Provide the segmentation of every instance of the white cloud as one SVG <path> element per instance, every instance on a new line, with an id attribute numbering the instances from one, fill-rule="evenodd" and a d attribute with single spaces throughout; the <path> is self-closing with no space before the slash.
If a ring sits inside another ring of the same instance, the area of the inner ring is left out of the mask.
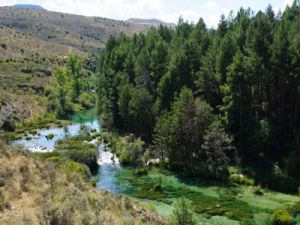
<path id="1" fill-rule="evenodd" d="M 238 0 L 230 0 L 226 1 L 218 0 L 149 0 L 0 0 L 0 5 L 11 5 L 19 3 L 24 3 L 37 4 L 42 6 L 49 10 L 71 13 L 89 16 L 97 16 L 125 20 L 132 17 L 145 18 L 156 18 L 161 19 L 167 22 L 177 22 L 180 15 L 186 20 L 197 23 L 201 16 L 209 27 L 213 26 L 216 27 L 218 23 L 221 14 L 227 15 L 232 8 L 235 12 L 242 6 L 246 7 L 249 5 L 256 10 L 262 9 L 263 10 L 266 8 L 268 3 L 260 0 L 246 0 L 242 1 Z M 280 9 L 284 10 L 285 6 L 292 4 L 293 0 L 269 0 L 270 4 L 275 3 L 273 8 L 277 11 Z"/>
<path id="2" fill-rule="evenodd" d="M 217 7 L 217 3 L 215 1 L 211 0 L 207 1 L 204 5 L 205 8 L 207 9 L 211 9 Z"/>

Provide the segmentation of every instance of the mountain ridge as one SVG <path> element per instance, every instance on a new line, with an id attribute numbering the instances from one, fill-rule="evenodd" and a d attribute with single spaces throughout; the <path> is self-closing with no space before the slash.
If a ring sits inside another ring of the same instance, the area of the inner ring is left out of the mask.
<path id="1" fill-rule="evenodd" d="M 16 8 L 25 9 L 40 10 L 46 10 L 46 9 L 39 5 L 31 4 L 16 4 L 12 6 L 12 7 Z"/>
<path id="2" fill-rule="evenodd" d="M 162 25 L 170 27 L 174 27 L 177 25 L 173 23 L 169 23 L 156 18 L 147 19 L 141 18 L 130 18 L 125 21 L 133 24 L 140 24 L 145 25 L 158 26 Z"/>

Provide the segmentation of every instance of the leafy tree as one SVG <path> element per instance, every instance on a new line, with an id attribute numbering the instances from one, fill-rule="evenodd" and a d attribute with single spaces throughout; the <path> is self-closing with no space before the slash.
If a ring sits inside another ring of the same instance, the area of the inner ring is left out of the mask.
<path id="1" fill-rule="evenodd" d="M 50 111 L 54 111 L 57 115 L 57 116 L 61 118 L 65 118 L 73 112 L 74 112 L 74 105 L 72 102 L 72 95 L 71 82 L 69 78 L 65 69 L 57 69 L 55 73 L 55 77 L 53 82 L 53 86 L 51 92 L 49 96 L 49 101 L 48 108 Z"/>
<path id="2" fill-rule="evenodd" d="M 81 88 L 82 82 L 81 84 L 81 79 L 83 75 L 81 70 L 82 70 L 83 65 L 82 61 L 78 55 L 74 54 L 70 54 L 67 59 L 67 62 L 68 72 L 72 82 L 73 94 L 73 100 L 77 100 L 80 94 Z"/>

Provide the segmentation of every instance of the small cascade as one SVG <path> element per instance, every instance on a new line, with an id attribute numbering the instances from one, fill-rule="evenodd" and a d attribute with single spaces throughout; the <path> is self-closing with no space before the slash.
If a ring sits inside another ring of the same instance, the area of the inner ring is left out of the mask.
<path id="1" fill-rule="evenodd" d="M 99 155 L 98 164 L 101 166 L 105 165 L 120 166 L 119 160 L 116 155 L 108 151 L 105 151 L 105 144 L 103 143 L 99 145 L 98 149 Z"/>

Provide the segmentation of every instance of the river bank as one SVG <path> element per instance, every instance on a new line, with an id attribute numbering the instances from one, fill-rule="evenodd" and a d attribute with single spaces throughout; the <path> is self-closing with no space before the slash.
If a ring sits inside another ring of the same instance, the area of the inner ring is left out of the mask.
<path id="1" fill-rule="evenodd" d="M 271 191 L 264 189 L 262 193 L 258 194 L 253 186 L 230 186 L 220 183 L 199 178 L 193 178 L 181 177 L 169 171 L 153 167 L 149 169 L 147 174 L 137 175 L 135 167 L 121 166 L 119 160 L 103 143 L 97 146 L 99 157 L 98 161 L 99 167 L 97 174 L 94 178 L 97 180 L 96 186 L 96 190 L 103 191 L 108 191 L 114 194 L 129 197 L 138 201 L 146 207 L 156 211 L 162 216 L 169 217 L 172 213 L 175 203 L 180 197 L 184 197 L 190 201 L 194 211 L 194 216 L 199 224 L 214 225 L 220 224 L 225 225 L 234 224 L 238 225 L 255 224 L 259 225 L 270 224 L 273 211 L 277 209 L 289 209 L 293 210 L 300 206 L 300 197 Z M 97 132 L 101 130 L 99 122 L 94 119 L 83 119 L 83 117 L 77 116 L 76 121 L 62 128 L 55 127 L 38 130 L 36 134 L 32 135 L 30 139 L 25 138 L 13 141 L 11 144 L 15 146 L 19 145 L 28 150 L 34 152 L 38 151 L 43 152 L 49 152 L 54 150 L 56 141 L 68 137 L 78 135 L 84 127 Z M 54 134 L 51 139 L 47 138 L 50 134 Z M 96 139 L 91 143 L 99 144 Z M 155 189 L 158 184 L 161 188 Z"/>

